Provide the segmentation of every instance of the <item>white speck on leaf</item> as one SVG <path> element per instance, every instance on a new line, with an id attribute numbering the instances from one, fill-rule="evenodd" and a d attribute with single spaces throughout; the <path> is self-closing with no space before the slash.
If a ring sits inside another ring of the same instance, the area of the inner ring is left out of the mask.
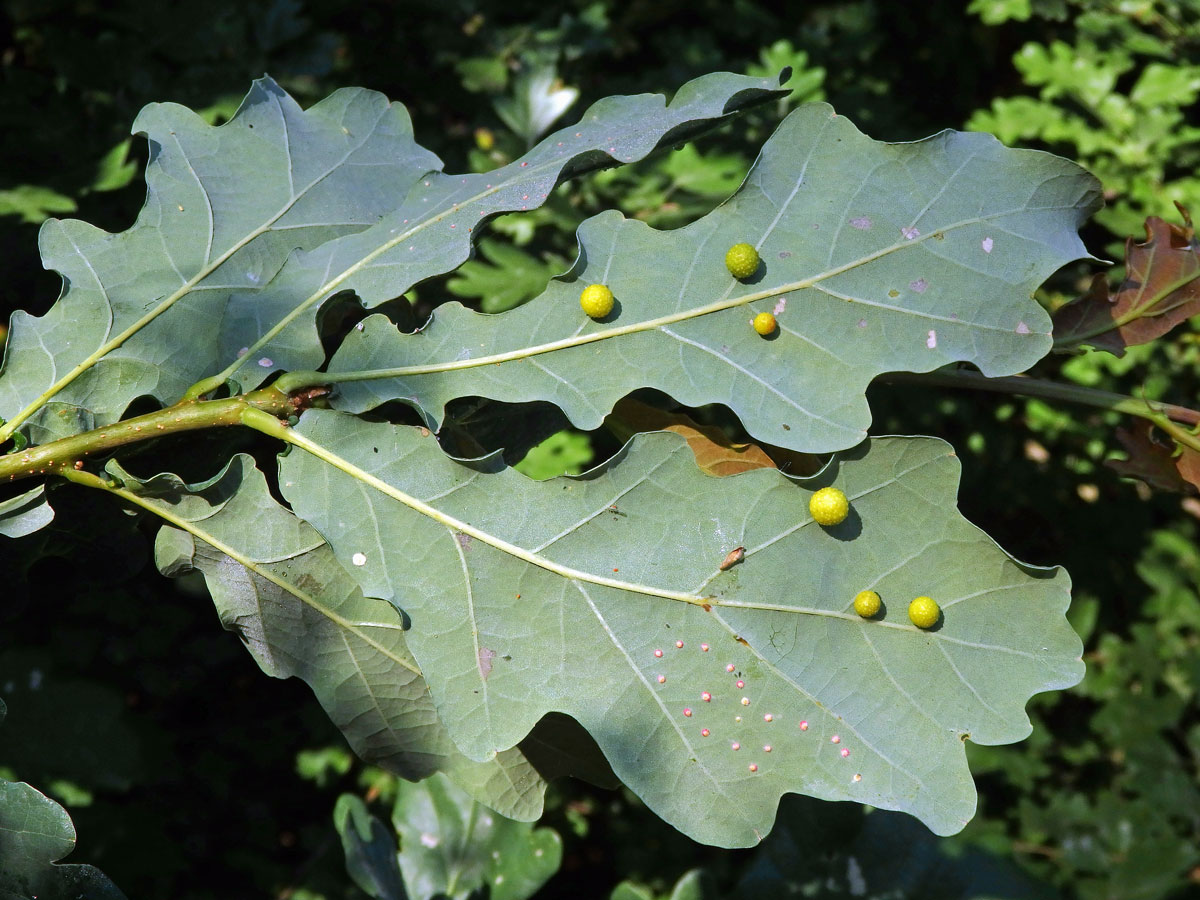
<path id="1" fill-rule="evenodd" d="M 850 220 L 850 224 L 855 228 L 859 230 L 867 230 L 871 228 L 872 222 L 870 218 L 865 216 L 861 216 Z"/>
<path id="2" fill-rule="evenodd" d="M 1016 333 L 1024 335 L 1025 334 L 1029 334 L 1030 330 L 1027 324 L 1022 321 L 1018 323 L 1016 329 Z"/>
<path id="3" fill-rule="evenodd" d="M 774 306 L 773 313 L 776 316 L 783 314 L 786 308 L 787 301 L 786 297 L 781 297 Z"/>
<path id="4" fill-rule="evenodd" d="M 362 566 L 366 564 L 367 558 L 365 554 L 361 552 L 358 552 L 352 555 L 352 561 L 355 566 Z"/>
<path id="5" fill-rule="evenodd" d="M 985 253 L 991 253 L 994 245 L 993 239 L 990 237 L 986 237 L 981 242 L 981 247 Z"/>
<path id="6" fill-rule="evenodd" d="M 928 349 L 935 349 L 937 346 L 937 338 L 935 330 L 929 330 L 926 345 Z"/>
<path id="7" fill-rule="evenodd" d="M 421 833 L 420 841 L 422 845 L 430 849 L 435 848 L 439 845 L 439 838 L 435 835 L 427 832 Z"/>
<path id="8" fill-rule="evenodd" d="M 258 366 L 265 368 L 269 368 L 274 365 L 273 360 L 266 357 L 262 357 L 258 362 Z"/>
<path id="9" fill-rule="evenodd" d="M 925 293 L 929 285 L 926 279 L 920 278 L 909 283 L 910 289 L 919 294 Z"/>
<path id="10" fill-rule="evenodd" d="M 906 226 L 901 228 L 902 235 L 908 240 L 912 240 L 921 235 L 921 233 L 916 227 Z"/>

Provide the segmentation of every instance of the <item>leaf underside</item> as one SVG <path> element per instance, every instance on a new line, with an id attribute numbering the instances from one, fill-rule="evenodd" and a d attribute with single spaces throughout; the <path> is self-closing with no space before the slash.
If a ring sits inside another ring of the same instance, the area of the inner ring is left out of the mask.
<path id="1" fill-rule="evenodd" d="M 451 737 L 465 755 L 482 760 L 519 742 L 543 715 L 556 710 L 575 718 L 591 733 L 619 777 L 664 819 L 697 840 L 725 846 L 753 845 L 769 830 L 780 795 L 796 792 L 911 812 L 940 834 L 959 831 L 974 812 L 975 796 L 962 741 L 992 744 L 1018 741 L 1031 730 L 1023 705 L 1033 693 L 1074 685 L 1082 675 L 1081 644 L 1065 621 L 1069 582 L 1062 570 L 1031 570 L 1015 562 L 955 510 L 959 463 L 945 444 L 933 439 L 877 439 L 841 456 L 819 476 L 799 482 L 768 468 L 718 480 L 700 474 L 684 439 L 671 433 L 640 436 L 607 467 L 578 478 L 533 482 L 489 458 L 466 465 L 449 459 L 417 429 L 368 423 L 333 411 L 309 411 L 298 432 L 341 457 L 354 475 L 297 451 L 281 460 L 282 491 L 297 513 L 316 526 L 368 596 L 388 599 L 412 619 L 406 638 Z M 824 530 L 807 515 L 808 496 L 831 483 L 851 497 L 853 512 L 844 524 Z M 932 631 L 919 631 L 906 620 L 907 601 L 921 593 L 937 598 L 945 620 Z M 865 621 L 852 612 L 852 599 L 861 589 L 877 590 L 886 605 L 881 620 Z M 745 560 L 722 572 L 718 565 L 738 545 L 746 548 Z M 398 496 L 428 503 L 443 520 L 411 510 Z M 363 481 L 372 475 L 399 495 L 388 496 Z"/>
<path id="2" fill-rule="evenodd" d="M 439 720 L 425 684 L 406 647 L 400 618 L 390 605 L 364 597 L 316 531 L 270 498 L 266 482 L 249 457 L 238 455 L 216 479 L 190 487 L 171 474 L 140 482 L 113 466 L 112 473 L 133 486 L 144 500 L 190 525 L 192 530 L 164 525 L 156 540 L 156 562 L 165 575 L 178 575 L 191 570 L 202 571 L 224 626 L 239 635 L 266 674 L 281 678 L 303 678 L 359 756 L 414 781 L 442 770 L 479 800 L 515 819 L 530 820 L 540 817 L 545 783 L 519 750 L 510 749 L 485 764 L 470 761 L 454 748 Z M 243 559 L 261 568 L 257 573 L 206 543 L 205 537 L 240 550 Z M 286 583 L 288 589 L 268 579 L 268 573 Z"/>
<path id="3" fill-rule="evenodd" d="M 594 429 L 622 396 L 642 386 L 660 389 L 687 406 L 725 403 L 756 439 L 805 453 L 841 450 L 863 441 L 870 418 L 864 392 L 873 377 L 888 371 L 926 372 L 955 361 L 971 362 L 987 375 L 1008 375 L 1027 369 L 1051 348 L 1050 319 L 1030 295 L 1055 269 L 1087 254 L 1075 230 L 1099 203 L 1099 184 L 1079 166 L 1050 154 L 1005 148 L 990 134 L 946 132 L 912 144 L 874 142 L 823 103 L 793 111 L 766 144 L 740 191 L 713 212 L 685 228 L 663 232 L 609 210 L 579 227 L 580 255 L 573 269 L 531 302 L 504 315 L 484 316 L 455 303 L 442 305 L 419 334 L 400 333 L 384 316 L 371 316 L 343 342 L 329 366 L 332 373 L 355 373 L 334 398 L 339 408 L 358 413 L 397 398 L 418 406 L 436 429 L 450 400 L 471 394 L 512 402 L 544 400 L 558 404 L 579 428 Z M 754 244 L 763 259 L 755 276 L 738 282 L 724 266 L 725 251 L 740 241 Z M 614 312 L 598 322 L 580 311 L 579 292 L 590 283 L 606 283 L 617 297 Z M 749 326 L 759 312 L 774 312 L 779 330 L 765 340 Z"/>
<path id="4" fill-rule="evenodd" d="M 312 369 L 325 360 L 315 323 L 321 303 L 337 292 L 354 289 L 369 306 L 400 295 L 423 279 L 454 270 L 467 259 L 481 225 L 496 214 L 539 207 L 558 181 L 611 163 L 639 160 L 661 144 L 687 139 L 737 111 L 780 94 L 778 81 L 716 72 L 683 85 L 668 106 L 659 94 L 606 98 L 589 109 L 580 123 L 549 136 L 518 161 L 486 175 L 446 175 L 437 157 L 414 142 L 406 109 L 371 90 L 343 88 L 305 112 L 269 78 L 259 79 L 232 121 L 215 128 L 176 104 L 151 104 L 133 124 L 150 141 L 147 202 L 132 229 L 112 235 L 78 220 L 47 220 L 40 237 L 43 262 L 64 276 L 63 296 L 44 318 L 15 313 L 0 386 L 0 415 L 9 419 L 58 384 L 55 403 L 35 416 L 28 429 L 35 443 L 116 421 L 132 399 L 143 394 L 171 404 L 192 384 L 231 366 L 243 387 L 254 387 L 277 369 Z M 260 347 L 255 342 L 275 327 L 280 332 Z"/>

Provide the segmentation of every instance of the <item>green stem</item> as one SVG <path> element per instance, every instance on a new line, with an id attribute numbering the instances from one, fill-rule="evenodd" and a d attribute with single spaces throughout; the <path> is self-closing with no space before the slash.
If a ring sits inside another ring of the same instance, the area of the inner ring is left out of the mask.
<path id="1" fill-rule="evenodd" d="M 295 412 L 294 404 L 288 396 L 272 386 L 240 396 L 218 400 L 202 401 L 185 401 L 171 407 L 0 457 L 0 483 L 55 472 L 60 473 L 80 467 L 84 458 L 107 452 L 122 446 L 172 434 L 215 427 L 241 425 L 241 412 L 247 409 L 255 409 L 285 417 Z"/>
<path id="2" fill-rule="evenodd" d="M 1046 398 L 1085 405 L 1135 416 L 1148 420 L 1166 432 L 1182 445 L 1200 452 L 1200 437 L 1182 426 L 1200 427 L 1200 411 L 1172 404 L 1160 403 L 1078 385 L 1035 379 L 1023 375 L 993 378 L 967 371 L 946 370 L 927 374 L 905 373 L 890 373 L 883 377 L 885 381 L 971 389 Z"/>

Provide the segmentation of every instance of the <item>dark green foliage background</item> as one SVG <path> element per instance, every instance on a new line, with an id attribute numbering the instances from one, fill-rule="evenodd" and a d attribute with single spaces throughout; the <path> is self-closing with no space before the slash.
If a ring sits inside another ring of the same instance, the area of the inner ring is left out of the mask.
<path id="1" fill-rule="evenodd" d="M 906 140 L 965 124 L 999 98 L 1026 96 L 1104 136 L 1106 124 L 1068 73 L 1034 74 L 1011 63 L 1026 42 L 1063 47 L 1113 76 L 1110 94 L 1128 96 L 1148 63 L 1163 65 L 1183 79 L 1164 107 L 1195 121 L 1200 4 L 1071 0 L 809 3 L 785 18 L 750 0 L 535 2 L 260 0 L 158 4 L 80 0 L 5 0 L 0 99 L 0 191 L 31 185 L 43 204 L 0 216 L 1 311 L 45 312 L 57 294 L 58 278 L 37 266 L 38 215 L 74 215 L 114 231 L 129 226 L 142 202 L 145 146 L 120 147 L 135 113 L 149 101 L 174 100 L 222 120 L 264 70 L 306 105 L 345 85 L 369 86 L 409 106 L 418 138 L 457 172 L 499 165 L 525 149 L 495 110 L 519 71 L 548 64 L 581 95 L 563 121 L 608 94 L 666 90 L 708 71 L 796 66 L 804 100 L 822 96 L 876 139 Z M 233 636 L 222 631 L 201 584 L 166 582 L 146 563 L 147 537 L 115 505 L 83 531 L 61 491 L 57 524 L 26 542 L 0 542 L 0 693 L 9 711 L 0 733 L 0 776 L 28 781 L 67 806 L 80 838 L 70 862 L 96 864 L 131 897 L 354 897 L 330 814 L 339 792 L 388 797 L 389 779 L 352 761 L 303 684 L 266 680 Z M 962 835 L 940 843 L 946 855 L 980 851 L 1070 898 L 1200 897 L 1200 544 L 1200 505 L 1120 480 L 1102 465 L 1118 449 L 1109 415 L 1016 400 L 878 383 L 871 391 L 875 433 L 935 433 L 954 443 L 964 461 L 962 511 L 1022 561 L 1068 566 L 1076 586 L 1071 619 L 1085 639 L 1088 675 L 1078 689 L 1034 700 L 1034 736 L 1013 748 L 971 748 L 981 812 Z M 410 295 L 417 321 L 450 296 L 487 304 L 488 285 L 531 284 L 531 295 L 575 253 L 574 225 L 608 206 L 667 228 L 701 215 L 735 186 L 780 113 L 766 106 L 702 141 L 691 169 L 662 157 L 573 184 L 534 215 L 500 220 L 491 238 L 505 247 Z M 599 896 L 629 878 L 663 893 L 688 869 L 703 865 L 723 891 L 764 869 L 766 856 L 700 848 L 658 821 L 629 796 L 567 782 L 552 787 L 545 821 L 565 837 L 564 867 L 539 896 Z M 1192 406 L 1200 394 L 1200 341 L 1188 327 L 1124 358 L 1050 359 L 1042 374 Z M 1145 164 L 1115 167 L 1069 140 L 995 113 L 1022 141 L 1119 173 L 1124 217 L 1169 213 L 1168 198 L 1190 198 L 1199 144 L 1147 140 Z M 555 414 L 462 402 L 452 408 L 443 443 L 459 456 L 505 445 L 512 459 L 563 424 Z M 822 875 L 865 827 L 860 812 L 807 801 L 787 808 L 787 821 L 829 826 L 824 841 L 798 845 L 811 867 L 779 874 L 776 889 L 821 883 L 826 896 L 842 896 Z M 168 468 L 189 479 L 211 476 L 204 438 L 142 449 L 131 462 L 143 476 Z M 585 440 L 566 436 L 524 469 L 535 476 L 590 464 Z M 1079 291 L 1084 271 L 1052 280 L 1041 299 L 1054 306 Z M 1122 235 L 1093 224 L 1084 236 L 1095 253 L 1114 252 Z M 615 437 L 591 434 L 592 463 L 616 450 Z M 745 437 L 721 409 L 695 413 Z M 268 460 L 275 448 L 247 437 L 243 448 Z"/>

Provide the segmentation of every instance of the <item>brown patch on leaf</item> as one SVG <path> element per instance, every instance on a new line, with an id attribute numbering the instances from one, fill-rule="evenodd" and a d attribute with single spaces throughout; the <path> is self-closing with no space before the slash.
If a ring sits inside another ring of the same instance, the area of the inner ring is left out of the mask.
<path id="1" fill-rule="evenodd" d="M 1115 435 L 1128 455 L 1127 460 L 1109 460 L 1106 464 L 1120 475 L 1138 479 L 1156 490 L 1193 494 L 1200 490 L 1200 453 L 1187 447 L 1182 447 L 1147 421 L 1139 421 L 1130 428 L 1118 428 Z"/>
<path id="2" fill-rule="evenodd" d="M 708 474 L 723 477 L 761 468 L 781 468 L 790 474 L 805 475 L 814 474 L 821 466 L 817 457 L 773 447 L 766 449 L 756 444 L 732 442 L 720 427 L 699 425 L 686 415 L 664 411 L 625 397 L 617 404 L 605 423 L 619 437 L 627 439 L 637 432 L 654 431 L 670 431 L 683 435 L 694 455 L 699 468 Z"/>
<path id="3" fill-rule="evenodd" d="M 481 676 L 486 681 L 493 667 L 493 661 L 497 654 L 495 650 L 483 647 L 478 650 L 478 664 Z"/>
<path id="4" fill-rule="evenodd" d="M 1160 337 L 1185 320 L 1200 313 L 1200 252 L 1188 210 L 1177 204 L 1185 224 L 1173 225 L 1158 217 L 1150 217 L 1145 221 L 1146 241 L 1136 244 L 1131 237 L 1126 241 L 1126 276 L 1115 292 L 1110 292 L 1106 277 L 1098 274 L 1086 294 L 1061 308 L 1054 317 L 1054 335 L 1056 344 L 1086 344 L 1122 357 L 1125 347 L 1146 343 Z"/>

